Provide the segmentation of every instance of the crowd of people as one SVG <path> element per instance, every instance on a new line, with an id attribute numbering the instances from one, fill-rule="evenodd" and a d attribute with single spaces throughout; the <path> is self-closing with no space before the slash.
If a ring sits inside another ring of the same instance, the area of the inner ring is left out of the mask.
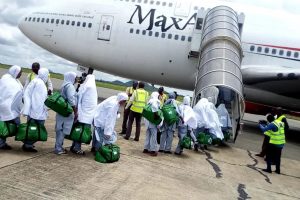
<path id="1" fill-rule="evenodd" d="M 136 125 L 134 141 L 140 141 L 141 126 L 143 115 L 143 109 L 149 105 L 156 119 L 160 118 L 159 111 L 165 106 L 172 106 L 178 117 L 177 122 L 169 123 L 162 118 L 159 124 L 145 119 L 146 136 L 143 153 L 153 156 L 157 156 L 159 152 L 172 155 L 172 144 L 176 128 L 179 140 L 174 154 L 180 156 L 183 152 L 182 141 L 187 135 L 193 141 L 194 149 L 205 148 L 199 142 L 198 137 L 200 133 L 207 132 L 214 138 L 224 140 L 224 132 L 230 131 L 231 127 L 230 117 L 226 107 L 233 98 L 232 92 L 214 87 L 205 90 L 201 93 L 202 97 L 195 106 L 191 108 L 191 99 L 188 95 L 183 98 L 183 102 L 177 101 L 177 92 L 172 92 L 166 95 L 162 86 L 150 95 L 145 89 L 145 83 L 133 81 L 132 87 L 128 87 L 126 91 L 111 97 L 98 104 L 98 96 L 96 87 L 95 76 L 91 74 L 83 74 L 79 82 L 76 73 L 68 72 L 64 74 L 64 80 L 59 93 L 73 109 L 72 114 L 66 117 L 57 113 L 55 129 L 56 139 L 54 152 L 58 155 L 68 154 L 63 145 L 65 136 L 70 135 L 75 122 L 81 123 L 89 127 L 94 127 L 91 152 L 97 152 L 105 144 L 115 144 L 118 135 L 114 131 L 120 108 L 124 106 L 124 113 L 121 134 L 125 140 L 130 140 L 134 120 Z M 21 115 L 27 116 L 27 122 L 33 120 L 39 124 L 44 125 L 48 117 L 48 109 L 44 103 L 48 97 L 53 91 L 53 87 L 48 69 L 40 67 L 40 63 L 32 63 L 32 73 L 28 74 L 24 88 L 19 80 L 22 74 L 22 68 L 18 66 L 12 66 L 0 80 L 0 122 L 12 122 L 19 126 Z M 262 151 L 258 156 L 266 156 L 267 164 L 266 172 L 271 172 L 271 165 L 276 164 L 276 172 L 280 174 L 280 161 L 281 151 L 285 142 L 284 133 L 284 128 L 289 128 L 285 117 L 281 112 L 275 120 L 274 114 L 267 117 L 268 123 L 260 124 L 260 128 L 266 135 Z M 22 149 L 27 152 L 37 152 L 34 146 L 34 141 L 24 140 Z M 81 148 L 81 143 L 74 141 L 70 150 L 73 154 L 84 155 L 85 153 Z M 0 138 L 0 149 L 10 151 L 11 147 L 6 142 L 6 138 Z M 77 81 L 79 86 L 75 88 Z"/>

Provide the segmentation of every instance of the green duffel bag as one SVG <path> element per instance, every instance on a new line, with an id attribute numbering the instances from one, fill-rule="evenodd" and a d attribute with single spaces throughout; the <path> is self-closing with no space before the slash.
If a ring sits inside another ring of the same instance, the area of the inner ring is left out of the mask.
<path id="1" fill-rule="evenodd" d="M 176 108 L 171 104 L 167 104 L 162 107 L 162 111 L 164 119 L 164 120 L 167 124 L 171 125 L 175 123 L 179 120 L 178 113 L 177 115 Z"/>
<path id="2" fill-rule="evenodd" d="M 197 137 L 197 141 L 201 144 L 207 145 L 211 145 L 212 143 L 212 139 L 210 135 L 203 133 L 199 133 Z"/>
<path id="3" fill-rule="evenodd" d="M 114 144 L 109 144 L 107 145 L 103 145 L 96 153 L 95 159 L 97 162 L 104 163 L 110 163 L 117 162 L 120 158 L 120 147 Z"/>
<path id="4" fill-rule="evenodd" d="M 152 112 L 151 105 L 146 105 L 143 110 L 142 116 L 148 120 L 150 122 L 156 125 L 159 125 L 161 122 L 163 118 L 163 114 L 161 110 L 160 109 L 157 113 L 159 117 L 157 118 L 154 117 L 154 113 Z"/>
<path id="5" fill-rule="evenodd" d="M 187 136 L 184 136 L 180 143 L 181 148 L 190 149 L 192 148 L 192 141 L 191 137 L 186 135 Z"/>
<path id="6" fill-rule="evenodd" d="M 0 121 L 0 138 L 3 138 L 4 139 L 8 137 L 12 137 L 16 135 L 17 127 L 17 125 L 15 123 L 7 121 L 5 122 Z"/>
<path id="7" fill-rule="evenodd" d="M 47 131 L 44 125 L 42 125 L 36 122 L 35 120 L 31 119 L 29 122 L 21 124 L 18 128 L 17 133 L 15 139 L 17 141 L 35 141 L 33 142 L 40 141 L 47 141 Z"/>
<path id="8" fill-rule="evenodd" d="M 59 92 L 54 92 L 53 94 L 46 99 L 45 104 L 46 106 L 59 114 L 65 117 L 71 116 L 69 115 L 73 113 L 73 109 L 69 103 L 63 98 Z"/>
<path id="9" fill-rule="evenodd" d="M 65 138 L 70 140 L 86 144 L 90 144 L 90 143 L 92 139 L 92 135 L 91 126 L 87 124 L 81 123 L 78 122 L 73 125 L 70 135 L 66 135 Z"/>

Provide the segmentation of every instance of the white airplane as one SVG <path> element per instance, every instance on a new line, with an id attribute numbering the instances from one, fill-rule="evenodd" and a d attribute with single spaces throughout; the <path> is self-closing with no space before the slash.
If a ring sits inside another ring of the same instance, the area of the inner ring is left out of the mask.
<path id="1" fill-rule="evenodd" d="M 30 14 L 21 19 L 19 26 L 20 30 L 31 40 L 43 48 L 59 56 L 83 66 L 127 78 L 141 80 L 151 83 L 194 91 L 199 59 L 191 56 L 191 49 L 198 10 L 202 7 L 212 8 L 221 4 L 227 5 L 239 12 L 244 12 L 246 17 L 243 27 L 242 47 L 243 51 L 242 73 L 245 86 L 244 92 L 246 103 L 246 112 L 261 114 L 265 114 L 270 111 L 272 107 L 280 106 L 295 115 L 299 114 L 300 108 L 300 80 L 300 47 L 300 40 L 288 42 L 271 38 L 266 35 L 253 34 L 258 17 L 257 13 L 251 12 L 251 8 L 235 3 L 214 1 L 166 0 L 99 0 L 99 4 L 90 6 L 86 5 L 81 6 L 77 9 L 69 8 L 44 12 L 38 11 Z M 264 32 L 273 32 L 275 28 Z M 263 16 L 260 20 L 264 20 Z"/>

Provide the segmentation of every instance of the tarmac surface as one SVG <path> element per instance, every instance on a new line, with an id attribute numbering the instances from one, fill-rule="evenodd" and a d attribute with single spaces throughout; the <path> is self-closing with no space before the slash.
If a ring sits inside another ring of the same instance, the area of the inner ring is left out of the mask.
<path id="1" fill-rule="evenodd" d="M 121 149 L 121 157 L 118 162 L 110 164 L 100 164 L 95 161 L 88 145 L 83 145 L 83 149 L 86 150 L 87 156 L 78 156 L 71 153 L 64 156 L 58 156 L 53 153 L 55 140 L 55 115 L 51 110 L 46 125 L 48 132 L 48 141 L 35 143 L 38 153 L 26 153 L 21 150 L 22 142 L 17 142 L 12 138 L 8 138 L 8 144 L 13 147 L 13 151 L 0 151 L 0 199 L 118 199 L 157 199 L 161 200 L 178 199 L 289 199 L 300 199 L 300 147 L 298 141 L 289 140 L 283 151 L 281 175 L 274 173 L 270 174 L 260 171 L 267 166 L 262 158 L 253 156 L 260 150 L 263 138 L 257 127 L 256 122 L 264 117 L 246 114 L 244 118 L 244 123 L 243 131 L 235 144 L 229 143 L 225 146 L 211 147 L 207 150 L 197 152 L 190 150 L 184 150 L 183 156 L 169 155 L 161 153 L 155 158 L 142 153 L 146 129 L 142 127 L 140 142 L 124 140 L 120 135 L 117 142 Z M 103 98 L 116 94 L 116 91 L 99 88 L 99 95 Z M 299 134 L 300 122 L 292 120 L 288 120 L 294 129 L 293 134 Z M 120 132 L 122 119 L 117 121 L 116 132 Z M 178 140 L 175 136 L 172 150 L 174 150 Z M 65 147 L 70 147 L 71 142 L 65 139 Z"/>

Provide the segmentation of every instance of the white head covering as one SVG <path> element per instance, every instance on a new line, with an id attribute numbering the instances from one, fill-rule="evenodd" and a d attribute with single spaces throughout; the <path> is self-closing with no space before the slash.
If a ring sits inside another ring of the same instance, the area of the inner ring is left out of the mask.
<path id="1" fill-rule="evenodd" d="M 190 106 L 190 101 L 191 101 L 189 96 L 185 96 L 183 100 L 183 104 L 186 105 Z"/>
<path id="2" fill-rule="evenodd" d="M 38 78 L 42 79 L 45 83 L 48 81 L 49 75 L 49 70 L 45 68 L 41 68 L 38 72 Z"/>
<path id="3" fill-rule="evenodd" d="M 159 110 L 160 106 L 160 100 L 158 99 L 159 95 L 159 93 L 157 92 L 153 92 L 150 97 L 150 101 L 149 99 L 148 104 L 151 104 L 152 110 L 153 112 L 157 112 Z"/>
<path id="4" fill-rule="evenodd" d="M 8 72 L 12 77 L 17 78 L 17 77 L 19 74 L 21 70 L 21 67 L 20 67 L 16 65 L 13 65 L 15 66 L 10 67 Z"/>
<path id="5" fill-rule="evenodd" d="M 124 92 L 120 93 L 117 95 L 117 101 L 119 102 L 123 101 L 127 101 L 128 99 L 128 95 Z"/>
<path id="6" fill-rule="evenodd" d="M 68 72 L 64 74 L 64 81 L 62 86 L 64 87 L 66 85 L 71 83 L 73 85 L 77 76 L 78 75 L 74 72 Z"/>

